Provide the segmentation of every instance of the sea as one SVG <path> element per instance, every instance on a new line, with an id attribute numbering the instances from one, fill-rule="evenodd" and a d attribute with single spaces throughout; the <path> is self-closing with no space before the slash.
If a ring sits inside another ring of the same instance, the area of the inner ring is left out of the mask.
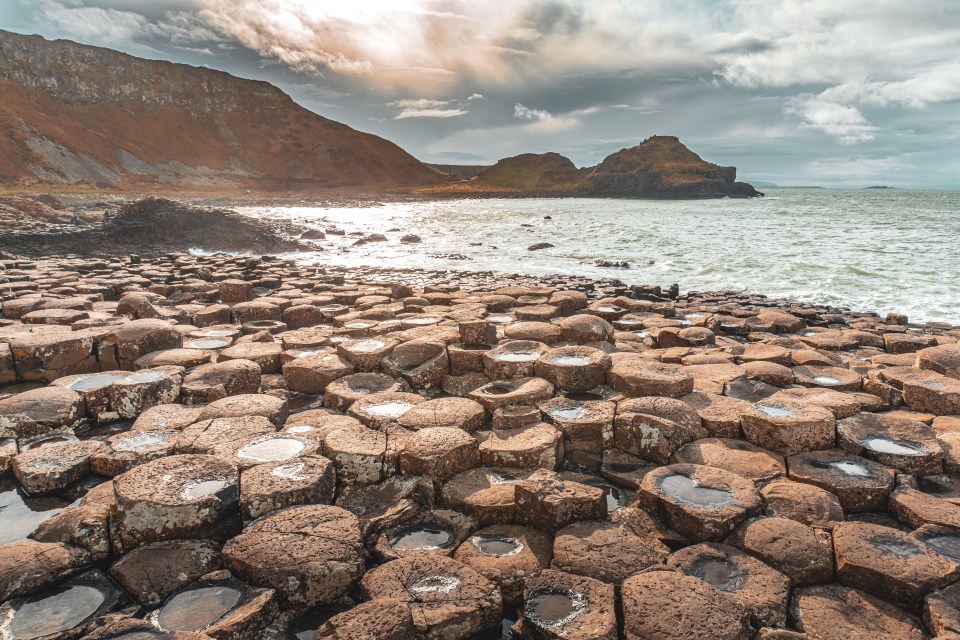
<path id="1" fill-rule="evenodd" d="M 290 220 L 321 230 L 336 226 L 347 234 L 318 241 L 318 251 L 291 255 L 300 262 L 482 271 L 536 275 L 561 274 L 620 279 L 627 284 L 679 284 L 682 291 L 735 290 L 866 311 L 906 313 L 912 321 L 943 321 L 960 325 L 960 190 L 769 188 L 763 198 L 680 201 L 560 198 L 471 199 L 370 204 L 342 207 L 250 207 L 238 209 L 248 215 Z M 388 241 L 354 245 L 360 234 L 384 234 Z M 407 233 L 422 237 L 421 243 L 405 244 L 398 240 Z M 531 251 L 528 246 L 548 242 L 552 247 Z M 604 262 L 627 264 L 619 267 L 598 266 Z"/>

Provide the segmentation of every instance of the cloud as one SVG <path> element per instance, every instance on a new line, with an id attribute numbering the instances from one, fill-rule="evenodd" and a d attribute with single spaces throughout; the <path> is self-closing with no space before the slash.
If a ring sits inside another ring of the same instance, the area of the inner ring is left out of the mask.
<path id="1" fill-rule="evenodd" d="M 513 118 L 521 120 L 542 121 L 551 120 L 554 116 L 549 112 L 544 110 L 532 109 L 520 103 L 516 103 L 514 107 Z"/>
<path id="2" fill-rule="evenodd" d="M 894 181 L 906 170 L 910 168 L 910 164 L 895 156 L 873 157 L 858 156 L 854 157 L 837 157 L 811 161 L 807 166 L 807 175 L 814 176 L 821 181 L 840 182 L 861 182 L 868 181 L 880 184 L 887 184 Z"/>
<path id="3" fill-rule="evenodd" d="M 874 139 L 876 130 L 856 107 L 829 101 L 818 96 L 802 95 L 788 101 L 786 108 L 787 113 L 800 119 L 805 126 L 835 137 L 843 144 L 851 144 Z"/>
<path id="4" fill-rule="evenodd" d="M 389 102 L 387 106 L 401 109 L 400 113 L 392 119 L 397 120 L 413 118 L 449 118 L 465 115 L 469 112 L 459 107 L 452 106 L 453 100 L 415 99 L 405 99 Z"/>

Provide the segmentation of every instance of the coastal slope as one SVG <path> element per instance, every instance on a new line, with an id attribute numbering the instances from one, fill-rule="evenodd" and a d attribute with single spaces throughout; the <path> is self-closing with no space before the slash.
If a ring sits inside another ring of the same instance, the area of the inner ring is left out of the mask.
<path id="1" fill-rule="evenodd" d="M 305 109 L 270 83 L 242 79 L 223 72 L 162 61 L 145 60 L 107 49 L 0 31 L 0 183 L 8 186 L 73 188 L 229 191 L 239 189 L 266 191 L 376 191 L 436 184 L 447 178 L 389 141 L 356 130 Z"/>

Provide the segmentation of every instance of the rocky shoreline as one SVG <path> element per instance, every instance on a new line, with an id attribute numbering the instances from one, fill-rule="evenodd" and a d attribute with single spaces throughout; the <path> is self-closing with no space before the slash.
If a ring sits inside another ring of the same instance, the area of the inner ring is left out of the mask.
<path id="1" fill-rule="evenodd" d="M 105 640 L 109 638 L 244 639 L 689 638 L 842 639 L 950 638 L 960 627 L 960 327 L 804 305 L 734 292 L 691 293 L 561 277 L 542 279 L 464 272 L 316 267 L 270 257 L 167 254 L 0 260 L 0 522 L 0 637 Z"/>

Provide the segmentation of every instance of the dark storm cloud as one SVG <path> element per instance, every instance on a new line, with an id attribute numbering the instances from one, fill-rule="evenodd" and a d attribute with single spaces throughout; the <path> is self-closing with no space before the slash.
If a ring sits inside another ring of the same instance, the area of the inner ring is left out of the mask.
<path id="1" fill-rule="evenodd" d="M 607 154 L 654 134 L 675 134 L 707 160 L 738 166 L 742 177 L 779 183 L 957 185 L 960 166 L 954 152 L 960 133 L 960 4 L 952 0 L 845 0 L 649 0 L 519 0 L 476 3 L 465 0 L 368 0 L 352 3 L 279 0 L 0 0 L 0 27 L 116 48 L 137 55 L 207 66 L 277 84 L 307 108 L 390 139 L 429 162 L 489 162 L 524 151 L 559 151 L 581 166 L 595 164 Z"/>

